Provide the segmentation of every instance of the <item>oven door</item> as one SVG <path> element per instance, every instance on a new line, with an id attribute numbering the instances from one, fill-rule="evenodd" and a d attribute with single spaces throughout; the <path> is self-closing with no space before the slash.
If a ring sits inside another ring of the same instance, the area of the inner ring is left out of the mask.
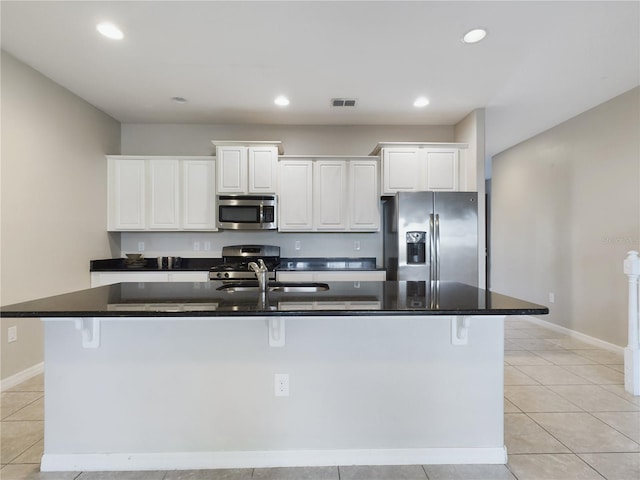
<path id="1" fill-rule="evenodd" d="M 218 228 L 223 229 L 246 230 L 270 230 L 277 229 L 277 200 L 275 196 L 222 195 L 218 197 Z"/>

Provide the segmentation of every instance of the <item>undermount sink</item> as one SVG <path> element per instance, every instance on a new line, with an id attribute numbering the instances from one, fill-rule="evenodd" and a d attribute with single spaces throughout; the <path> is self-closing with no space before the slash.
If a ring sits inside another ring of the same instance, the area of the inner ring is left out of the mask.
<path id="1" fill-rule="evenodd" d="M 325 291 L 329 290 L 329 285 L 325 283 L 305 283 L 297 282 L 293 283 L 273 282 L 267 286 L 267 291 L 271 292 L 294 293 L 311 293 Z M 234 292 L 258 292 L 259 290 L 257 283 L 230 283 L 218 287 L 217 290 L 233 293 Z"/>

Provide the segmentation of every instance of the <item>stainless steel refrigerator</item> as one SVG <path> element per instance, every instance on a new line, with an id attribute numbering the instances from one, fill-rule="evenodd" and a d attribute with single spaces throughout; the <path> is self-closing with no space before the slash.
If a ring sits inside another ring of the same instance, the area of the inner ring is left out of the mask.
<path id="1" fill-rule="evenodd" d="M 387 271 L 387 280 L 434 281 L 456 281 L 478 287 L 478 221 L 477 192 L 425 192 L 402 192 L 384 200 L 384 265 Z"/>

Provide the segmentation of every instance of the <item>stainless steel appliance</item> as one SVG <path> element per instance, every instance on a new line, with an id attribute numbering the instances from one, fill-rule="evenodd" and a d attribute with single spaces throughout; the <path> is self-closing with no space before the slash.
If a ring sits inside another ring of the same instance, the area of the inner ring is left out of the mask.
<path id="1" fill-rule="evenodd" d="M 267 267 L 267 278 L 270 282 L 275 280 L 275 270 L 280 262 L 280 247 L 267 245 L 236 245 L 232 246 L 223 246 L 222 253 L 223 260 L 221 264 L 211 267 L 209 277 L 212 280 L 225 280 L 229 281 L 238 280 L 256 280 L 256 274 L 249 268 L 249 263 L 258 261 L 258 259 L 262 259 Z"/>
<path id="2" fill-rule="evenodd" d="M 218 217 L 217 222 L 218 228 L 224 229 L 245 230 L 270 230 L 277 229 L 277 197 L 274 195 L 237 195 L 218 195 Z"/>
<path id="3" fill-rule="evenodd" d="M 387 271 L 387 280 L 439 281 L 455 281 L 475 286 L 478 286 L 478 229 L 477 194 L 473 192 L 400 192 L 384 201 L 384 265 Z"/>

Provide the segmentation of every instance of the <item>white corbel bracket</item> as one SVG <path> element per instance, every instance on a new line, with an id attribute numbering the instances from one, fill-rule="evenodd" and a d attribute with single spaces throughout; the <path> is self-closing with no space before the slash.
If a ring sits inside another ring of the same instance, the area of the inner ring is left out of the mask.
<path id="1" fill-rule="evenodd" d="M 284 318 L 269 318 L 268 323 L 269 345 L 271 347 L 285 347 L 285 323 Z"/>
<path id="2" fill-rule="evenodd" d="M 468 334 L 470 322 L 470 316 L 458 316 L 451 318 L 451 345 L 468 345 Z"/>
<path id="3" fill-rule="evenodd" d="M 82 347 L 86 349 L 93 348 L 98 348 L 100 345 L 100 318 L 75 318 L 75 329 L 81 331 L 82 339 Z"/>

